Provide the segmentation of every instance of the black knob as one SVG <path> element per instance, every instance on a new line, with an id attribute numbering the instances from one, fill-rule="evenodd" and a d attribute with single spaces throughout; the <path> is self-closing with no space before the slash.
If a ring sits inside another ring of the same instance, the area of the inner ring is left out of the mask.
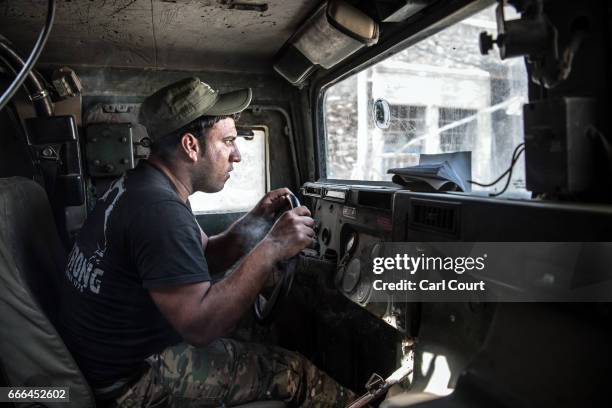
<path id="1" fill-rule="evenodd" d="M 480 51 L 482 55 L 487 55 L 490 50 L 492 50 L 493 46 L 495 42 L 492 36 L 486 32 L 481 32 L 479 38 L 479 43 Z"/>

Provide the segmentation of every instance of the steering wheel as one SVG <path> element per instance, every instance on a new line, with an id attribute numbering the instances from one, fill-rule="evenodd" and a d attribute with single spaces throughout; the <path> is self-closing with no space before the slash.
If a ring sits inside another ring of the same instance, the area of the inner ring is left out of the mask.
<path id="1" fill-rule="evenodd" d="M 291 289 L 294 280 L 296 268 L 299 256 L 297 255 L 288 260 L 278 263 L 277 268 L 280 272 L 281 277 L 270 290 L 265 290 L 266 294 L 260 293 L 256 299 L 254 305 L 255 319 L 262 324 L 269 323 L 272 319 L 274 312 L 277 308 L 279 301 L 287 296 Z M 292 192 L 288 196 L 291 209 L 299 207 L 300 203 L 297 197 Z"/>

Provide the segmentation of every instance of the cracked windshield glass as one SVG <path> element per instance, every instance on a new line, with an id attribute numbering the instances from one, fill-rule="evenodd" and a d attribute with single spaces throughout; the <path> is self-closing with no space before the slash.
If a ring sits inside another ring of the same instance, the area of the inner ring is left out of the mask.
<path id="1" fill-rule="evenodd" d="M 457 23 L 434 35 L 330 87 L 325 95 L 326 167 L 327 179 L 390 181 L 392 176 L 387 169 L 419 165 L 419 155 L 471 151 L 471 179 L 483 183 L 489 183 L 507 170 L 511 163 L 514 150 L 523 140 L 522 105 L 527 102 L 527 73 L 523 59 L 518 58 L 502 61 L 497 51 L 481 56 L 478 43 L 479 34 L 484 31 L 496 36 L 495 8 L 491 7 Z M 521 154 L 514 167 L 510 184 L 506 194 L 526 196 L 524 168 L 524 158 Z M 381 99 L 388 103 L 389 121 L 383 128 L 377 127 L 373 110 L 375 102 Z M 482 190 L 493 193 L 503 188 L 504 181 L 490 187 L 472 186 L 473 191 Z M 512 8 L 506 8 L 506 17 L 518 17 Z"/>

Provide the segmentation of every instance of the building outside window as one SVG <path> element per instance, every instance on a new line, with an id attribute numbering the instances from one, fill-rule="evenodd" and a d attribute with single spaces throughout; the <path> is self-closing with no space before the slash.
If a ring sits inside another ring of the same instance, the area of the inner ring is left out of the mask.
<path id="1" fill-rule="evenodd" d="M 438 125 L 440 132 L 440 147 L 443 152 L 472 151 L 474 144 L 474 138 L 477 132 L 477 121 L 476 117 L 477 111 L 472 109 L 450 108 L 439 108 L 439 116 Z"/>
<path id="2" fill-rule="evenodd" d="M 404 147 L 409 142 L 419 135 L 422 135 L 425 129 L 425 107 L 420 106 L 400 105 L 390 105 L 390 121 L 389 128 L 384 131 L 384 153 L 394 152 Z M 419 152 L 422 142 L 417 144 L 410 146 L 405 149 L 407 151 Z"/>

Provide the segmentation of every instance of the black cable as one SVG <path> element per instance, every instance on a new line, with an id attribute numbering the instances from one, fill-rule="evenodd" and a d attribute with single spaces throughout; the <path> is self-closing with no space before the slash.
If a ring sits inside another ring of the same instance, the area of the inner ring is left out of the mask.
<path id="1" fill-rule="evenodd" d="M 507 178 L 506 183 L 502 190 L 496 193 L 490 193 L 489 196 L 492 197 L 496 197 L 502 194 L 506 191 L 509 186 L 511 179 L 514 166 L 514 165 L 520 156 L 520 154 L 524 152 L 525 148 L 522 149 L 518 151 L 516 156 L 513 160 L 511 165 L 509 169 L 509 173 Z"/>
<path id="2" fill-rule="evenodd" d="M 45 23 L 39 34 L 39 35 L 30 55 L 19 73 L 13 82 L 0 98 L 0 109 L 1 111 L 23 83 L 26 78 L 37 61 L 47 41 L 52 28 L 55 16 L 55 0 L 48 0 L 48 9 Z"/>
<path id="3" fill-rule="evenodd" d="M 53 106 L 51 102 L 49 94 L 46 88 L 48 87 L 43 78 L 33 69 L 31 69 L 23 83 L 33 103 L 38 116 L 53 116 Z M 3 42 L 1 37 L 0 40 L 0 57 L 4 62 L 13 72 L 16 76 L 19 73 L 15 67 L 23 67 L 25 63 L 18 53 L 13 50 L 9 44 L 8 40 Z M 6 60 L 5 57 L 10 59 L 10 61 Z"/>
<path id="4" fill-rule="evenodd" d="M 14 68 L 9 62 L 10 61 L 6 60 L 0 53 L 0 62 L 4 68 L 4 70 L 7 74 L 11 74 L 11 73 L 16 76 L 17 75 L 17 71 Z"/>
<path id="5" fill-rule="evenodd" d="M 519 149 L 526 144 L 523 142 L 516 146 L 513 152 L 510 166 L 495 180 L 489 183 L 481 183 L 474 180 L 467 180 L 468 183 L 477 185 L 483 187 L 488 187 L 492 186 L 496 184 L 505 176 L 509 173 L 511 173 L 514 166 L 519 157 L 522 152 L 522 149 L 519 153 Z"/>
<path id="6" fill-rule="evenodd" d="M 14 68 L 14 66 L 23 67 L 25 63 L 16 51 L 11 48 L 11 44 L 9 40 L 4 37 L 0 37 L 0 52 L 3 52 L 5 56 L 11 59 L 11 62 L 3 58 L 5 65 L 9 65 L 14 72 L 13 72 L 16 76 L 18 73 L 17 69 Z M 43 87 L 40 78 L 35 74 L 35 70 L 33 68 L 27 75 L 29 82 L 37 89 L 42 89 Z M 27 82 L 25 82 L 25 83 L 27 87 Z"/>

